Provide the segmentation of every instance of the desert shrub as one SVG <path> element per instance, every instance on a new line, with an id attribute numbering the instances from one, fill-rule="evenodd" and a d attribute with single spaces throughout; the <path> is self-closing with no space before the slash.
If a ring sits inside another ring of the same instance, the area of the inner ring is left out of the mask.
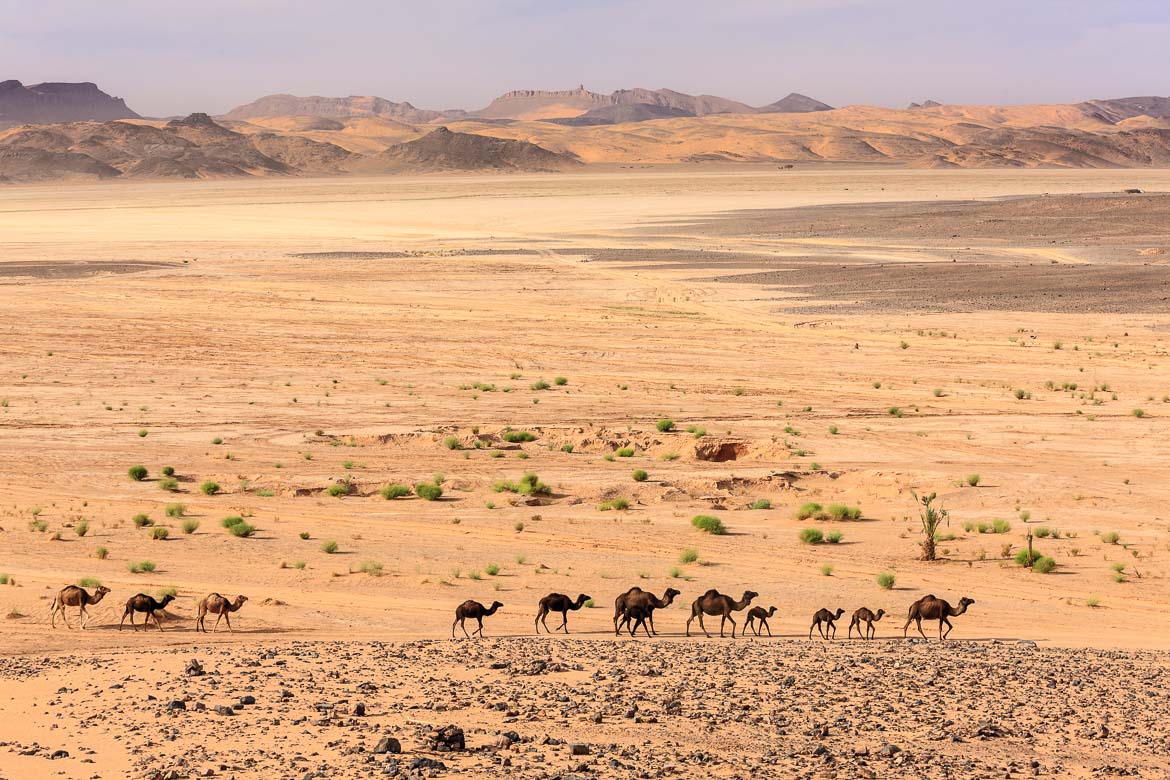
<path id="1" fill-rule="evenodd" d="M 256 529 L 250 524 L 246 522 L 239 522 L 229 527 L 228 531 L 234 536 L 242 538 L 246 538 L 252 536 Z"/>
<path id="2" fill-rule="evenodd" d="M 1033 549 L 1030 553 L 1028 549 L 1024 548 L 1017 552 L 1014 558 L 1015 563 L 1021 566 L 1029 567 L 1034 566 L 1037 561 L 1044 556 L 1038 551 Z"/>
<path id="3" fill-rule="evenodd" d="M 79 587 L 93 589 L 101 586 L 100 580 L 94 577 L 83 577 L 76 582 Z M 6 584 L 6 580 L 4 580 L 1 584 Z"/>
<path id="4" fill-rule="evenodd" d="M 672 431 L 675 424 L 673 420 L 666 418 L 656 421 L 656 428 L 659 432 L 664 433 Z"/>
<path id="5" fill-rule="evenodd" d="M 632 457 L 635 453 L 635 448 L 631 447 L 623 447 L 616 450 L 615 453 L 616 456 L 625 458 Z"/>
<path id="6" fill-rule="evenodd" d="M 561 446 L 561 451 L 570 454 L 574 451 L 574 445 L 571 443 L 567 443 Z"/>
<path id="7" fill-rule="evenodd" d="M 460 440 L 455 435 L 449 435 L 443 439 L 442 443 L 445 448 L 449 450 L 457 450 L 461 448 Z"/>
<path id="8" fill-rule="evenodd" d="M 1100 538 L 1105 544 L 1118 544 L 1121 538 L 1119 533 L 1115 531 L 1103 533 Z"/>
<path id="9" fill-rule="evenodd" d="M 522 495 L 546 495 L 551 492 L 550 488 L 540 480 L 537 474 L 528 471 L 521 478 L 519 482 L 514 482 L 503 480 L 495 482 L 492 489 L 496 492 L 510 492 Z"/>
<path id="10" fill-rule="evenodd" d="M 883 572 L 876 575 L 876 581 L 880 588 L 884 590 L 891 590 L 894 586 L 896 581 L 896 577 L 893 573 Z"/>
<path id="11" fill-rule="evenodd" d="M 371 561 L 363 561 L 359 566 L 359 572 L 373 576 L 381 576 L 383 572 L 383 564 L 380 562 L 369 560 Z"/>
<path id="12" fill-rule="evenodd" d="M 1017 400 L 1026 400 L 1031 398 L 1032 396 L 1031 392 L 1025 389 L 1016 389 L 1013 394 Z"/>
<path id="13" fill-rule="evenodd" d="M 244 522 L 244 519 L 240 516 L 226 516 L 221 521 L 221 526 L 226 529 L 230 529 L 233 526 Z"/>
<path id="14" fill-rule="evenodd" d="M 150 573 L 156 570 L 156 565 L 153 561 L 147 560 L 128 563 L 128 570 L 132 573 Z"/>
<path id="15" fill-rule="evenodd" d="M 632 474 L 632 479 L 637 482 L 645 482 L 648 478 L 648 474 L 645 470 L 641 469 L 635 469 Z"/>
<path id="16" fill-rule="evenodd" d="M 380 490 L 380 494 L 383 499 L 390 500 L 410 495 L 411 489 L 405 485 L 393 483 L 385 486 Z"/>
<path id="17" fill-rule="evenodd" d="M 310 540 L 311 536 L 310 532 L 306 531 L 301 531 L 298 535 L 301 540 Z"/>
<path id="18" fill-rule="evenodd" d="M 972 487 L 978 486 L 981 480 L 980 474 L 976 473 L 971 473 L 966 476 L 965 480 L 966 484 Z"/>
<path id="19" fill-rule="evenodd" d="M 148 471 L 145 466 L 139 465 L 128 468 L 128 476 L 135 481 L 144 481 L 148 475 Z"/>
<path id="20" fill-rule="evenodd" d="M 189 535 L 194 533 L 199 528 L 200 522 L 193 518 L 188 518 L 183 520 L 180 527 L 183 533 Z"/>
<path id="21" fill-rule="evenodd" d="M 337 542 L 334 540 L 329 540 L 322 543 L 320 547 L 321 551 L 326 554 L 332 554 L 336 553 L 339 547 Z"/>
<path id="22" fill-rule="evenodd" d="M 666 453 L 661 456 L 661 460 L 666 461 L 674 461 L 679 459 L 679 453 Z"/>
<path id="23" fill-rule="evenodd" d="M 147 514 L 141 513 L 134 515 L 131 521 L 136 528 L 141 528 L 152 525 L 152 521 Z"/>
<path id="24" fill-rule="evenodd" d="M 83 519 L 77 522 L 74 527 L 74 531 L 78 537 L 83 537 L 87 535 L 89 528 L 89 522 Z"/>
<path id="25" fill-rule="evenodd" d="M 165 466 L 161 471 L 162 475 L 166 477 L 173 477 L 175 474 L 175 469 L 170 466 Z"/>
<path id="26" fill-rule="evenodd" d="M 568 384 L 568 379 L 562 376 L 554 377 L 554 384 L 557 386 L 564 386 Z"/>
<path id="27" fill-rule="evenodd" d="M 500 570 L 500 566 L 494 563 L 490 563 L 485 566 L 485 572 L 490 576 L 495 576 L 499 574 Z"/>
<path id="28" fill-rule="evenodd" d="M 329 485 L 326 491 L 327 495 L 334 497 L 341 497 L 349 495 L 352 491 L 352 485 L 347 482 L 339 482 Z"/>
<path id="29" fill-rule="evenodd" d="M 213 481 L 205 481 L 200 486 L 200 490 L 204 495 L 211 496 L 218 494 L 221 489 L 219 484 Z"/>
<path id="30" fill-rule="evenodd" d="M 100 546 L 95 549 L 94 554 L 95 557 L 100 560 L 104 560 L 108 558 L 108 549 L 102 546 Z"/>
<path id="31" fill-rule="evenodd" d="M 152 527 L 150 535 L 152 540 L 166 540 L 169 535 L 168 529 L 164 527 Z"/>
<path id="32" fill-rule="evenodd" d="M 761 498 L 754 501 L 749 504 L 749 508 L 753 510 L 766 510 L 771 509 L 771 501 L 765 498 Z"/>
<path id="33" fill-rule="evenodd" d="M 513 527 L 516 532 L 522 532 L 525 528 L 525 524 L 521 521 L 515 522 Z"/>
<path id="34" fill-rule="evenodd" d="M 843 538 L 842 532 L 835 530 L 831 530 L 825 536 L 825 541 L 831 544 L 837 544 L 841 542 Z"/>
<path id="35" fill-rule="evenodd" d="M 830 504 L 827 511 L 830 518 L 837 521 L 848 520 L 859 520 L 862 514 L 860 507 L 851 507 L 841 504 Z"/>
<path id="36" fill-rule="evenodd" d="M 177 492 L 179 489 L 179 484 L 176 478 L 170 477 L 163 477 L 157 482 L 159 489 L 168 492 Z"/>
<path id="37" fill-rule="evenodd" d="M 697 548 L 689 547 L 682 550 L 679 557 L 679 562 L 683 564 L 688 564 L 698 561 L 699 557 L 699 552 Z"/>
<path id="38" fill-rule="evenodd" d="M 614 510 L 623 511 L 628 509 L 630 505 L 629 499 L 619 497 L 602 502 L 598 507 L 599 511 L 607 511 Z"/>
<path id="39" fill-rule="evenodd" d="M 804 520 L 817 517 L 821 515 L 823 508 L 819 503 L 811 502 L 807 502 L 799 508 L 796 515 L 796 519 L 800 520 Z"/>
<path id="40" fill-rule="evenodd" d="M 821 544 L 824 540 L 824 536 L 820 529 L 814 528 L 805 528 L 800 531 L 799 538 L 802 543 L 809 544 Z"/>
<path id="41" fill-rule="evenodd" d="M 1052 557 L 1042 556 L 1035 561 L 1032 567 L 1033 571 L 1043 574 L 1047 574 L 1057 567 L 1056 561 Z"/>
<path id="42" fill-rule="evenodd" d="M 8 585 L 10 581 L 9 575 L 7 574 L 0 573 L 0 585 Z"/>
<path id="43" fill-rule="evenodd" d="M 541 391 L 550 389 L 550 385 L 546 380 L 540 379 L 530 384 L 530 389 L 534 391 Z"/>
<path id="44" fill-rule="evenodd" d="M 1033 534 L 1038 538 L 1047 538 L 1052 536 L 1052 529 L 1044 526 L 1040 526 L 1035 528 Z"/>
<path id="45" fill-rule="evenodd" d="M 212 438 L 211 443 L 214 445 L 220 445 L 224 442 L 223 441 L 222 437 L 216 437 Z"/>
<path id="46" fill-rule="evenodd" d="M 996 534 L 1002 534 L 1010 532 L 1011 528 L 1011 523 L 1004 519 L 996 519 L 992 521 L 991 531 Z"/>
<path id="47" fill-rule="evenodd" d="M 1132 411 L 1132 415 L 1136 418 L 1144 418 L 1145 414 L 1144 410 L 1140 408 L 1134 408 Z"/>
<path id="48" fill-rule="evenodd" d="M 831 576 L 833 572 L 833 566 L 829 564 L 822 564 L 820 568 L 820 573 L 824 576 Z"/>
<path id="49" fill-rule="evenodd" d="M 429 501 L 433 501 L 437 500 L 444 494 L 441 486 L 432 482 L 429 483 L 423 482 L 415 485 L 415 493 L 424 500 Z"/>
<path id="50" fill-rule="evenodd" d="M 887 412 L 890 416 L 901 418 L 903 416 L 903 412 L 900 407 L 896 406 L 888 407 Z"/>
<path id="51" fill-rule="evenodd" d="M 706 533 L 717 535 L 721 535 L 726 533 L 726 529 L 722 522 L 719 518 L 708 515 L 697 515 L 692 518 L 691 522 L 692 526 Z"/>
<path id="52" fill-rule="evenodd" d="M 28 526 L 30 531 L 43 532 L 47 529 L 47 522 L 39 518 L 35 518 L 29 522 Z"/>
<path id="53" fill-rule="evenodd" d="M 178 518 L 184 516 L 186 509 L 185 505 L 181 503 L 170 503 L 172 504 L 167 504 L 164 511 L 167 517 L 174 518 Z"/>
<path id="54" fill-rule="evenodd" d="M 508 443 L 524 443 L 533 441 L 538 437 L 530 431 L 507 431 L 502 434 L 501 438 Z"/>

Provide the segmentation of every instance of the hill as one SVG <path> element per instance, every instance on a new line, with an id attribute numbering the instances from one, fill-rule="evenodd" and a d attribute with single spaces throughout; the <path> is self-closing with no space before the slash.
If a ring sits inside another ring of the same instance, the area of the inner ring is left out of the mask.
<path id="1" fill-rule="evenodd" d="M 491 102 L 487 107 L 470 113 L 472 117 L 500 119 L 504 118 L 528 120 L 537 119 L 570 118 L 584 114 L 592 110 L 611 106 L 640 104 L 675 110 L 691 116 L 725 113 L 754 113 L 755 109 L 745 104 L 730 99 L 706 95 L 695 96 L 671 90 L 624 89 L 608 94 L 591 92 L 582 85 L 575 90 L 555 91 L 533 90 L 517 90 L 505 93 Z"/>
<path id="2" fill-rule="evenodd" d="M 820 101 L 798 93 L 793 92 L 781 99 L 757 109 L 758 113 L 806 113 L 832 110 L 833 107 Z"/>
<path id="3" fill-rule="evenodd" d="M 39 124 L 84 121 L 104 121 L 139 117 L 136 113 L 128 108 L 123 100 L 109 95 L 90 82 L 74 83 L 45 83 L 27 86 L 16 80 L 0 81 L 0 128 L 24 124 Z"/>
<path id="4" fill-rule="evenodd" d="M 368 173 L 453 171 L 560 171 L 579 166 L 579 162 L 571 155 L 553 152 L 525 141 L 450 131 L 447 127 L 440 127 L 422 138 L 391 146 L 382 152 L 354 162 L 351 170 Z"/>

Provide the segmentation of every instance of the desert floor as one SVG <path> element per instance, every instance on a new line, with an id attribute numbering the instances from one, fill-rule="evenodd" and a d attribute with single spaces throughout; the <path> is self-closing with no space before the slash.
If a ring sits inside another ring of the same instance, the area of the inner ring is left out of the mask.
<path id="1" fill-rule="evenodd" d="M 1170 196 L 1170 171 L 946 171 L 681 167 L 553 175 L 207 182 L 0 188 L 0 575 L 0 714 L 0 777 L 371 777 L 398 774 L 639 777 L 1167 776 L 1170 522 L 1165 475 L 1170 462 Z M 682 637 L 691 602 L 710 587 L 776 610 L 771 639 Z M 902 640 L 907 605 L 924 594 L 976 599 L 944 645 Z M 656 617 L 658 639 L 613 638 L 612 598 L 630 586 L 683 593 Z M 53 594 L 88 577 L 111 589 L 84 631 L 49 626 Z M 532 638 L 536 601 L 549 592 L 592 595 L 596 606 L 569 613 L 570 637 Z M 936 493 L 950 514 L 935 563 L 921 563 L 915 493 Z M 230 633 L 194 634 L 195 604 L 208 592 L 248 595 Z M 160 631 L 117 630 L 127 597 L 176 589 Z M 454 607 L 466 598 L 505 603 L 476 644 L 449 640 Z M 850 613 L 859 606 L 887 610 L 875 642 L 844 641 Z M 845 608 L 835 644 L 808 640 L 809 618 L 819 607 Z M 429 751 L 425 725 L 464 727 L 469 753 Z M 382 499 L 381 487 L 440 479 L 443 497 Z M 861 520 L 796 519 L 807 502 L 861 507 Z M 1057 568 L 1043 575 L 1013 562 L 1029 535 Z M 535 472 L 552 495 L 532 498 L 492 488 Z M 698 513 L 720 517 L 728 534 L 706 535 L 690 524 Z M 403 755 L 371 755 L 380 735 L 400 738 Z M 255 533 L 240 539 L 222 527 L 224 517 L 242 516 Z M 802 544 L 804 528 L 842 535 L 838 543 Z M 230 716 L 213 712 L 247 694 L 258 700 Z M 589 754 L 573 756 L 562 742 L 589 742 Z M 507 431 L 533 433 L 531 442 L 507 443 Z M 424 756 L 448 768 L 408 768 Z M 192 658 L 208 673 L 184 674 Z"/>

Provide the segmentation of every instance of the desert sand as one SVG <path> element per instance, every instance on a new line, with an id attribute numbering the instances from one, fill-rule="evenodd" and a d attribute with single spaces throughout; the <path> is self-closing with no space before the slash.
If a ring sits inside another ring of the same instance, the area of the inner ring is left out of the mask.
<path id="1" fill-rule="evenodd" d="M 1167 775 L 1167 588 L 1170 263 L 1165 171 L 949 171 L 684 166 L 542 175 L 260 180 L 10 187 L 0 190 L 0 474 L 0 612 L 0 778 L 496 776 L 545 777 L 949 777 Z M 777 608 L 770 638 L 682 637 L 691 602 L 709 588 Z M 908 604 L 926 594 L 976 599 L 944 644 L 901 639 Z M 655 617 L 659 638 L 613 637 L 613 597 L 632 586 L 683 594 Z M 111 589 L 84 631 L 49 625 L 52 596 L 85 577 Z M 548 592 L 593 596 L 593 606 L 569 613 L 570 637 L 534 638 L 535 603 Z M 921 562 L 915 493 L 935 493 L 950 513 L 935 563 Z M 248 595 L 230 633 L 194 634 L 196 603 L 210 592 Z M 160 630 L 117 629 L 128 597 L 175 590 Z M 476 642 L 449 639 L 454 607 L 467 598 L 505 603 Z M 874 643 L 845 639 L 849 615 L 859 606 L 886 610 Z M 821 607 L 846 609 L 835 643 L 807 639 L 810 615 Z M 796 519 L 807 502 L 860 507 L 860 520 Z M 382 498 L 383 486 L 438 482 L 441 499 Z M 427 726 L 463 728 L 468 752 L 435 750 Z M 1028 536 L 1057 567 L 1045 575 L 1014 563 Z M 535 472 L 551 494 L 529 497 L 494 488 Z M 695 514 L 718 516 L 729 533 L 708 535 L 690 524 Z M 231 535 L 221 521 L 234 515 L 255 528 L 250 538 Z M 802 544 L 804 528 L 842 535 L 838 543 Z M 383 735 L 400 739 L 403 753 L 372 753 Z"/>

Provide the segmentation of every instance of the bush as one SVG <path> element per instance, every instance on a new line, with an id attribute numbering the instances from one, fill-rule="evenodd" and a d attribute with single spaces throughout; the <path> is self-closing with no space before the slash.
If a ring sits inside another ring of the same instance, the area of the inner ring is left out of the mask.
<path id="1" fill-rule="evenodd" d="M 306 531 L 301 531 L 298 535 L 300 539 L 305 540 L 310 539 L 310 532 Z"/>
<path id="2" fill-rule="evenodd" d="M 1034 565 L 1042 556 L 1039 551 L 1033 550 L 1030 555 L 1026 548 L 1018 551 L 1014 557 L 1015 563 L 1021 566 L 1029 567 Z"/>
<path id="3" fill-rule="evenodd" d="M 617 510 L 621 511 L 628 510 L 630 503 L 628 499 L 624 498 L 616 498 L 601 503 L 598 507 L 599 511 L 604 511 Z"/>
<path id="4" fill-rule="evenodd" d="M 568 378 L 561 376 L 559 376 L 554 378 L 554 384 L 557 386 L 565 386 L 568 382 Z"/>
<path id="5" fill-rule="evenodd" d="M 534 391 L 541 391 L 550 389 L 550 384 L 542 379 L 530 384 L 530 389 Z"/>
<path id="6" fill-rule="evenodd" d="M 819 517 L 823 510 L 822 506 L 818 503 L 812 502 L 808 502 L 801 506 L 797 512 L 796 519 L 803 520 Z"/>
<path id="7" fill-rule="evenodd" d="M 183 533 L 189 535 L 194 533 L 199 527 L 200 523 L 198 520 L 191 518 L 187 518 L 181 524 L 181 529 Z"/>
<path id="8" fill-rule="evenodd" d="M 691 522 L 692 526 L 704 532 L 715 535 L 722 535 L 726 533 L 726 529 L 720 519 L 716 517 L 708 515 L 697 515 L 692 518 Z"/>
<path id="9" fill-rule="evenodd" d="M 244 538 L 252 536 L 256 529 L 250 524 L 242 521 L 233 525 L 228 528 L 229 532 L 234 536 Z"/>
<path id="10" fill-rule="evenodd" d="M 178 518 L 184 516 L 186 509 L 185 505 L 181 503 L 166 504 L 165 511 L 166 516 L 172 518 Z"/>
<path id="11" fill-rule="evenodd" d="M 972 487 L 978 486 L 981 480 L 981 476 L 977 473 L 973 473 L 967 475 L 965 479 L 966 484 Z"/>
<path id="12" fill-rule="evenodd" d="M 841 542 L 843 538 L 843 534 L 839 531 L 834 530 L 828 532 L 825 536 L 826 541 L 831 544 L 837 544 Z"/>
<path id="13" fill-rule="evenodd" d="M 1053 535 L 1052 529 L 1044 526 L 1038 526 L 1034 531 L 1034 535 L 1038 538 L 1047 538 Z"/>
<path id="14" fill-rule="evenodd" d="M 352 491 L 352 485 L 347 482 L 339 482 L 330 485 L 326 490 L 326 494 L 332 497 L 341 497 L 349 495 Z"/>
<path id="15" fill-rule="evenodd" d="M 887 409 L 887 413 L 892 416 L 899 418 L 903 417 L 903 411 L 898 406 L 892 406 Z"/>
<path id="16" fill-rule="evenodd" d="M 800 531 L 799 538 L 802 543 L 809 544 L 818 544 L 822 543 L 824 539 L 823 534 L 818 528 L 805 528 Z"/>
<path id="17" fill-rule="evenodd" d="M 166 540 L 169 535 L 168 529 L 164 527 L 152 527 L 150 536 L 154 540 Z"/>
<path id="18" fill-rule="evenodd" d="M 861 518 L 862 513 L 859 507 L 851 507 L 841 504 L 831 504 L 827 511 L 830 518 L 837 521 L 848 520 L 857 520 Z"/>
<path id="19" fill-rule="evenodd" d="M 213 481 L 205 481 L 200 486 L 200 490 L 204 495 L 211 496 L 218 494 L 221 489 L 219 484 Z"/>
<path id="20" fill-rule="evenodd" d="M 87 535 L 89 528 L 89 522 L 83 519 L 77 522 L 74 527 L 74 531 L 78 537 L 83 537 Z"/>
<path id="21" fill-rule="evenodd" d="M 152 525 L 152 522 L 148 515 L 141 513 L 136 515 L 132 518 L 132 522 L 136 528 L 141 528 Z"/>
<path id="22" fill-rule="evenodd" d="M 994 519 L 991 528 L 993 533 L 998 534 L 1002 534 L 1007 533 L 1011 530 L 1011 526 L 1010 522 L 1004 519 Z"/>
<path id="23" fill-rule="evenodd" d="M 831 576 L 833 571 L 833 566 L 829 564 L 823 564 L 820 568 L 820 573 L 824 576 Z"/>
<path id="24" fill-rule="evenodd" d="M 179 489 L 179 484 L 176 478 L 170 477 L 164 477 L 159 480 L 157 484 L 161 490 L 168 492 L 177 492 Z"/>
<path id="25" fill-rule="evenodd" d="M 383 572 L 383 565 L 381 562 L 373 561 L 363 561 L 359 566 L 359 572 L 374 576 L 381 576 Z"/>
<path id="26" fill-rule="evenodd" d="M 679 562 L 683 564 L 689 564 L 698 561 L 699 557 L 699 551 L 693 547 L 689 547 L 683 549 L 679 557 Z"/>
<path id="27" fill-rule="evenodd" d="M 460 440 L 455 435 L 449 435 L 443 439 L 442 443 L 445 448 L 449 450 L 457 450 L 461 448 Z"/>
<path id="28" fill-rule="evenodd" d="M 1015 389 L 1013 396 L 1018 400 L 1026 400 L 1031 398 L 1031 392 L 1025 389 Z"/>
<path id="29" fill-rule="evenodd" d="M 100 560 L 104 560 L 108 558 L 108 550 L 104 547 L 100 546 L 95 549 L 94 554 L 96 558 Z"/>
<path id="30" fill-rule="evenodd" d="M 626 458 L 634 456 L 635 452 L 635 448 L 631 447 L 623 447 L 616 450 L 615 453 L 616 456 Z"/>
<path id="31" fill-rule="evenodd" d="M 148 475 L 148 471 L 145 466 L 139 465 L 128 468 L 128 476 L 135 481 L 144 481 Z"/>
<path id="32" fill-rule="evenodd" d="M 221 526 L 226 529 L 230 529 L 234 525 L 245 522 L 241 516 L 226 516 L 221 521 Z"/>
<path id="33" fill-rule="evenodd" d="M 166 477 L 173 477 L 175 474 L 175 469 L 170 466 L 165 466 L 161 471 L 162 475 Z"/>
<path id="34" fill-rule="evenodd" d="M 664 433 L 672 431 L 674 428 L 675 424 L 673 420 L 666 418 L 656 421 L 656 428 L 659 432 Z"/>
<path id="35" fill-rule="evenodd" d="M 1132 411 L 1132 415 L 1136 418 L 1144 418 L 1145 414 L 1144 410 L 1140 408 L 1134 408 Z"/>
<path id="36" fill-rule="evenodd" d="M 500 566 L 494 563 L 490 563 L 485 566 L 485 572 L 490 576 L 495 576 L 499 574 L 500 570 Z"/>
<path id="37" fill-rule="evenodd" d="M 766 510 L 771 509 L 771 501 L 765 498 L 754 500 L 748 507 L 753 510 Z"/>
<path id="38" fill-rule="evenodd" d="M 492 486 L 493 492 L 510 492 L 522 495 L 546 495 L 551 492 L 550 488 L 540 480 L 537 474 L 529 472 L 524 474 L 518 483 L 505 480 L 496 481 Z"/>
<path id="39" fill-rule="evenodd" d="M 132 562 L 128 563 L 128 568 L 131 573 L 150 573 L 155 571 L 156 565 L 153 561 L 147 560 L 136 562 Z"/>
<path id="40" fill-rule="evenodd" d="M 632 472 L 632 477 L 635 482 L 645 482 L 648 478 L 648 474 L 645 470 L 641 469 L 637 469 Z"/>
<path id="41" fill-rule="evenodd" d="M 326 554 L 333 554 L 337 552 L 338 548 L 338 543 L 334 540 L 329 540 L 322 543 L 320 547 L 321 551 Z"/>
<path id="42" fill-rule="evenodd" d="M 537 436 L 529 431 L 507 431 L 502 434 L 501 438 L 506 442 L 511 443 L 524 443 L 536 440 Z"/>
<path id="43" fill-rule="evenodd" d="M 411 495 L 411 489 L 405 485 L 393 483 L 385 486 L 380 490 L 380 494 L 383 499 L 390 500 Z"/>
<path id="44" fill-rule="evenodd" d="M 1114 531 L 1101 534 L 1101 541 L 1107 544 L 1118 544 L 1121 538 L 1119 533 Z"/>
<path id="45" fill-rule="evenodd" d="M 1032 567 L 1033 571 L 1043 574 L 1047 574 L 1057 567 L 1056 561 L 1052 557 L 1042 556 L 1035 561 Z"/>
<path id="46" fill-rule="evenodd" d="M 432 482 L 430 483 L 418 483 L 415 487 L 415 493 L 424 500 L 429 501 L 434 501 L 440 498 L 443 494 L 443 488 L 439 485 Z"/>
<path id="47" fill-rule="evenodd" d="M 78 580 L 77 585 L 83 588 L 96 588 L 101 586 L 101 581 L 94 577 L 84 577 Z M 7 579 L 5 579 L 1 584 L 7 584 Z"/>
<path id="48" fill-rule="evenodd" d="M 571 443 L 567 443 L 561 446 L 561 451 L 570 454 L 574 451 L 574 445 Z"/>
<path id="49" fill-rule="evenodd" d="M 877 575 L 876 579 L 878 586 L 884 590 L 889 590 L 893 588 L 897 579 L 893 573 L 883 572 Z"/>

